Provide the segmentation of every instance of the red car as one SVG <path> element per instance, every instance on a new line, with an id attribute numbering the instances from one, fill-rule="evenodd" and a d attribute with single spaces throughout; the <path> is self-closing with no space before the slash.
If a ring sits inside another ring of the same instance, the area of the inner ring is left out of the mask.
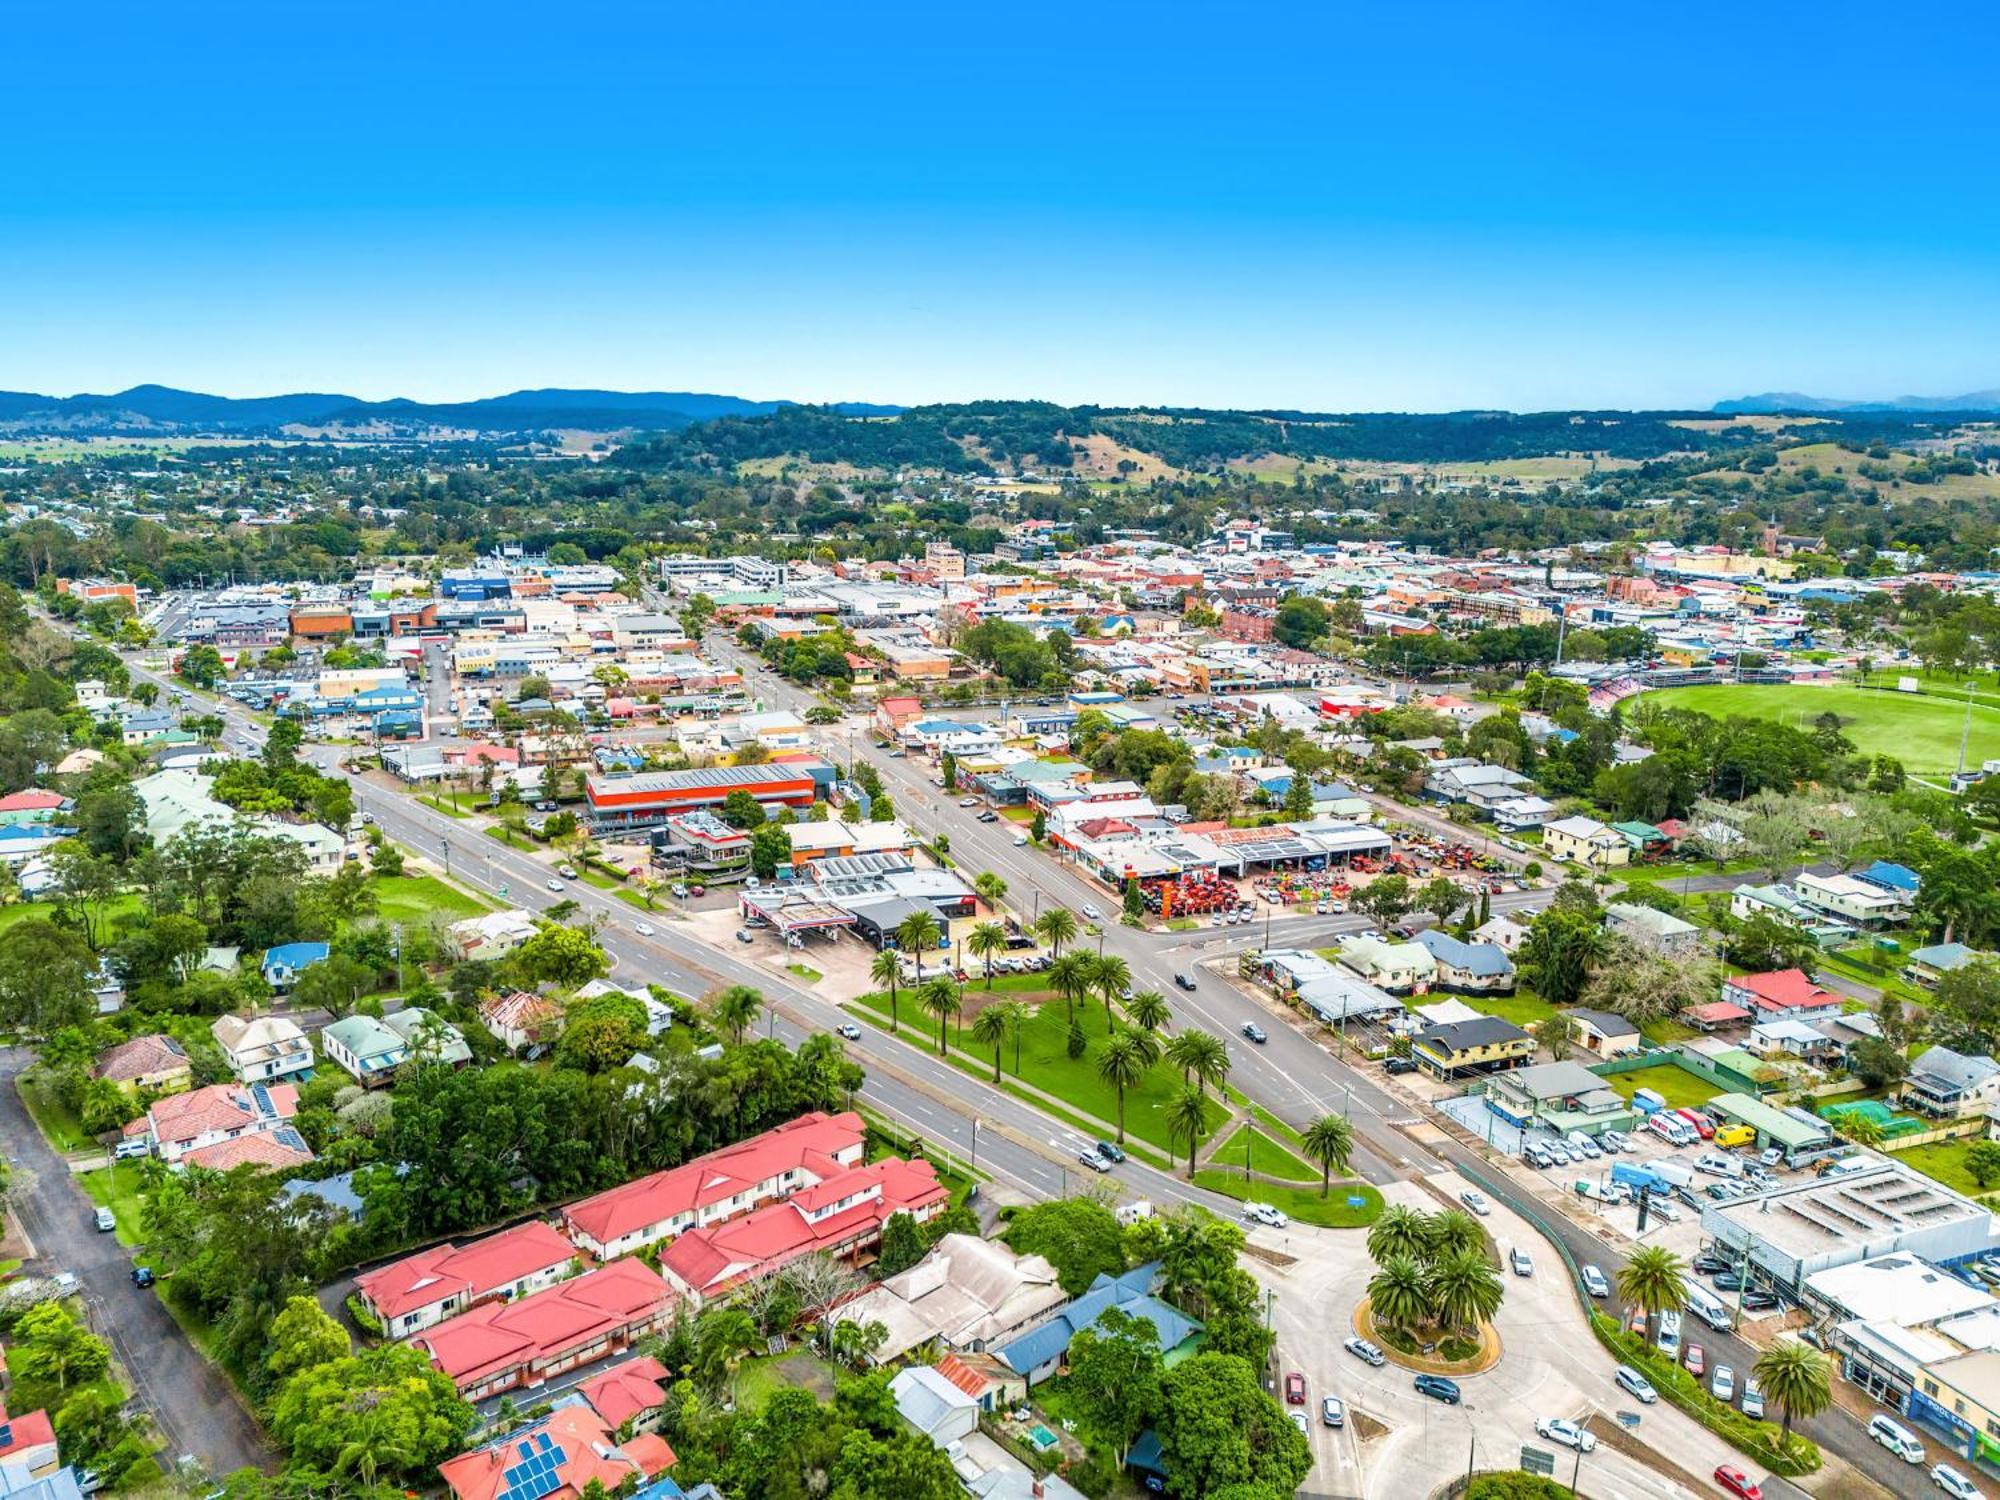
<path id="1" fill-rule="evenodd" d="M 1686 1346 L 1684 1360 L 1685 1366 L 1690 1374 L 1700 1378 L 1705 1372 L 1705 1352 L 1701 1344 L 1691 1343 Z"/>
<path id="2" fill-rule="evenodd" d="M 1715 1126 L 1706 1116 L 1692 1109 L 1683 1108 L 1673 1111 L 1695 1130 L 1700 1138 L 1706 1140 L 1713 1139 L 1715 1132 Z"/>
<path id="3" fill-rule="evenodd" d="M 1285 1393 L 1287 1404 L 1302 1405 L 1306 1402 L 1306 1384 L 1303 1375 L 1297 1372 L 1290 1372 L 1285 1379 Z"/>
<path id="4" fill-rule="evenodd" d="M 1714 1471 L 1714 1479 L 1723 1490 L 1743 1500 L 1763 1500 L 1763 1493 L 1760 1486 L 1749 1478 L 1744 1471 L 1724 1464 Z"/>

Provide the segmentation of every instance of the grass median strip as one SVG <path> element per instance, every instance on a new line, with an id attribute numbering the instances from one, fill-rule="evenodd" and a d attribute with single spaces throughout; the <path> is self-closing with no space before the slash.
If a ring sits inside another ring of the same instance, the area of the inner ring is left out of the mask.
<path id="1" fill-rule="evenodd" d="M 1197 1171 L 1193 1185 L 1244 1202 L 1264 1202 L 1278 1208 L 1294 1220 L 1326 1227 L 1345 1228 L 1362 1227 L 1373 1223 L 1384 1207 L 1380 1193 L 1371 1185 L 1355 1181 L 1334 1181 L 1327 1196 L 1322 1198 L 1317 1185 L 1296 1188 L 1264 1181 L 1244 1182 L 1241 1172 L 1213 1166 Z"/>

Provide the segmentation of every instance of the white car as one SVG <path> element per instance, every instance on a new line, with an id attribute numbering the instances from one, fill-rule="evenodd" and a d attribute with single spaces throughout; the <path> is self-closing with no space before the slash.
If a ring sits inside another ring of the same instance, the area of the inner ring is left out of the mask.
<path id="1" fill-rule="evenodd" d="M 1030 841 L 1028 834 L 1016 832 L 1011 841 L 1014 847 L 1025 847 Z"/>
<path id="2" fill-rule="evenodd" d="M 1735 1378 L 1733 1368 L 1726 1364 L 1718 1364 L 1711 1378 L 1711 1394 L 1719 1401 L 1727 1403 L 1734 1399 L 1735 1391 Z"/>
<path id="3" fill-rule="evenodd" d="M 1383 1367 L 1386 1362 L 1386 1356 L 1375 1344 L 1358 1336 L 1351 1336 L 1343 1342 L 1342 1348 L 1374 1367 Z"/>
<path id="4" fill-rule="evenodd" d="M 1592 1452 L 1596 1445 L 1596 1437 L 1572 1421 L 1560 1418 L 1538 1418 L 1535 1425 L 1537 1434 L 1547 1440 L 1586 1454 Z"/>
<path id="5" fill-rule="evenodd" d="M 1607 1298 L 1610 1294 L 1610 1286 L 1608 1280 L 1600 1269 L 1594 1265 L 1584 1265 L 1580 1272 L 1581 1278 L 1588 1293 L 1594 1298 Z"/>
<path id="6" fill-rule="evenodd" d="M 1288 1216 L 1271 1204 L 1259 1202 L 1246 1202 L 1243 1211 L 1244 1217 L 1257 1223 L 1272 1227 L 1284 1228 L 1289 1224 Z"/>
<path id="7" fill-rule="evenodd" d="M 1092 903 L 1085 903 L 1081 908 L 1081 912 L 1089 921 L 1102 921 L 1102 911 Z"/>
<path id="8" fill-rule="evenodd" d="M 1484 1195 L 1475 1190 L 1468 1190 L 1459 1194 L 1459 1200 L 1464 1207 L 1473 1213 L 1482 1217 L 1490 1215 L 1491 1211 L 1490 1205 Z"/>
<path id="9" fill-rule="evenodd" d="M 650 938 L 656 936 L 656 929 L 648 923 L 639 922 L 634 924 L 634 930 L 639 936 Z"/>
<path id="10" fill-rule="evenodd" d="M 1762 1418 L 1764 1414 L 1764 1399 L 1760 1388 L 1754 1379 L 1745 1379 L 1740 1407 L 1745 1416 L 1753 1418 Z"/>
<path id="11" fill-rule="evenodd" d="M 1930 1477 L 1935 1487 L 1957 1500 L 1980 1500 L 1981 1493 L 1967 1477 L 1948 1464 L 1941 1463 L 1930 1469 Z"/>
<path id="12" fill-rule="evenodd" d="M 559 893 L 563 892 L 565 888 L 562 882 L 559 879 L 551 878 L 545 881 L 545 887 L 548 891 Z"/>

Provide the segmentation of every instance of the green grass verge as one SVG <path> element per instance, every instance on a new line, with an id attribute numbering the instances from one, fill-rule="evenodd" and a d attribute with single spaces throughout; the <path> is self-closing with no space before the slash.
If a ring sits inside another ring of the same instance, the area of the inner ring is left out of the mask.
<path id="1" fill-rule="evenodd" d="M 821 971 L 802 963 L 795 963 L 786 965 L 787 972 L 808 982 L 816 982 L 824 977 Z"/>
<path id="2" fill-rule="evenodd" d="M 142 1218 L 143 1206 L 143 1180 L 140 1168 L 136 1164 L 124 1163 L 78 1175 L 76 1179 L 96 1205 L 110 1208 L 117 1222 L 116 1236 L 120 1243 L 130 1247 L 144 1243 Z"/>
<path id="3" fill-rule="evenodd" d="M 1066 1048 L 1067 1028 L 1061 1003 L 1052 1001 L 1032 1008 L 1033 1013 L 1022 1034 L 1019 1073 L 1015 1074 L 1013 1041 L 1003 1044 L 1001 1086 L 1054 1115 L 1047 1100 L 1029 1090 L 1038 1090 L 1079 1111 L 1069 1121 L 1089 1137 L 1108 1136 L 1117 1119 L 1116 1093 L 1096 1075 L 1097 1061 L 1105 1040 L 1102 1008 L 1094 1006 L 1083 1022 L 1088 1047 L 1082 1059 L 1069 1059 Z M 1150 1144 L 1170 1160 L 1177 1153 L 1163 1122 L 1165 1107 L 1181 1088 L 1179 1073 L 1163 1062 L 1155 1065 L 1138 1085 L 1126 1092 L 1127 1137 Z M 898 1001 L 902 1036 L 913 1046 L 924 1047 L 935 1056 L 936 1023 L 918 1013 L 906 992 Z M 991 1084 L 993 1073 L 991 1050 L 974 1048 L 968 1037 L 961 1052 L 954 1037 L 946 1059 L 963 1072 Z M 876 991 L 853 1002 L 865 1016 L 886 1029 L 889 1011 L 886 993 Z M 1227 1117 L 1223 1104 L 1210 1096 L 1209 1131 L 1219 1128 Z"/>
<path id="4" fill-rule="evenodd" d="M 1605 1081 L 1616 1093 L 1629 1100 L 1638 1088 L 1648 1088 L 1660 1094 L 1671 1108 L 1694 1107 L 1705 1104 L 1723 1090 L 1685 1070 L 1667 1065 L 1658 1065 L 1608 1077 Z"/>
<path id="5" fill-rule="evenodd" d="M 1319 1171 L 1262 1129 L 1249 1124 L 1238 1126 L 1210 1160 L 1210 1166 L 1226 1171 L 1241 1171 L 1247 1158 L 1251 1171 L 1292 1181 L 1318 1183 Z"/>
<path id="6" fill-rule="evenodd" d="M 43 1135 L 59 1153 L 77 1152 L 93 1147 L 96 1143 L 84 1132 L 79 1120 L 57 1099 L 45 1081 L 39 1077 L 25 1074 L 16 1079 L 16 1090 Z"/>
<path id="7" fill-rule="evenodd" d="M 1595 1312 L 1589 1321 L 1599 1340 L 1616 1357 L 1640 1370 L 1661 1395 L 1725 1441 L 1781 1476 L 1795 1476 L 1817 1471 L 1823 1461 L 1816 1443 L 1794 1432 L 1787 1443 L 1778 1424 L 1745 1417 L 1739 1410 L 1714 1398 L 1694 1376 L 1639 1338 L 1623 1330 L 1616 1320 Z"/>
<path id="8" fill-rule="evenodd" d="M 1967 1139 L 1927 1143 L 1891 1152 L 1894 1159 L 1969 1197 L 1978 1198 L 1992 1189 L 1992 1184 L 1980 1185 L 1964 1166 L 1968 1148 L 1980 1137 L 1972 1137 Z M 1844 1097 L 1833 1103 L 1851 1102 Z"/>
<path id="9" fill-rule="evenodd" d="M 377 876 L 373 877 L 372 886 L 377 898 L 377 913 L 385 922 L 426 922 L 431 914 L 438 913 L 455 920 L 475 916 L 494 909 L 491 904 L 456 885 L 429 875 Z"/>
<path id="10" fill-rule="evenodd" d="M 1733 715 L 1775 720 L 1810 730 L 1816 717 L 1829 711 L 1841 717 L 1843 732 L 1860 753 L 1894 755 L 1913 773 L 1941 774 L 1955 768 L 1966 709 L 1962 694 L 1949 697 L 1865 689 L 1849 686 L 1784 686 L 1749 684 L 1726 684 L 1661 690 L 1645 695 L 1644 701 L 1692 708 L 1721 718 Z M 2000 709 L 1974 698 L 1967 761 L 1976 765 L 2000 754 Z"/>
<path id="11" fill-rule="evenodd" d="M 1198 1170 L 1193 1185 L 1238 1200 L 1270 1203 L 1297 1221 L 1328 1227 L 1349 1228 L 1371 1225 L 1382 1211 L 1383 1203 L 1379 1192 L 1367 1183 L 1334 1181 L 1328 1196 L 1321 1199 L 1316 1181 L 1310 1188 L 1293 1188 L 1267 1182 L 1244 1183 L 1241 1173 L 1211 1167 Z M 1364 1200 L 1358 1206 L 1347 1203 L 1349 1196 Z"/>
<path id="12" fill-rule="evenodd" d="M 469 818 L 473 815 L 462 807 L 455 807 L 449 799 L 430 793 L 420 793 L 413 796 L 414 800 L 448 817 L 463 820 Z"/>
<path id="13" fill-rule="evenodd" d="M 1253 1117 L 1270 1134 L 1294 1148 L 1303 1149 L 1304 1141 L 1301 1133 L 1260 1105 L 1252 1104 L 1249 1109 Z"/>
<path id="14" fill-rule="evenodd" d="M 579 867 L 580 877 L 584 882 L 599 890 L 618 891 L 624 887 L 624 881 L 586 865 Z"/>

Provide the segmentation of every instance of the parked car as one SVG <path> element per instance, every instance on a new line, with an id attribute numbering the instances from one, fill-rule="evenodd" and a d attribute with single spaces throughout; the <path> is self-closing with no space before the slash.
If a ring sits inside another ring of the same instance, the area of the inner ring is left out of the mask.
<path id="1" fill-rule="evenodd" d="M 1310 1424 L 1309 1419 L 1303 1411 L 1293 1411 L 1288 1414 L 1290 1421 L 1302 1436 L 1309 1439 L 1310 1433 Z"/>
<path id="2" fill-rule="evenodd" d="M 1344 1404 L 1339 1398 L 1332 1396 L 1322 1398 L 1321 1409 L 1323 1425 L 1334 1428 L 1344 1427 Z"/>
<path id="3" fill-rule="evenodd" d="M 1735 1375 L 1732 1367 L 1725 1364 L 1719 1364 L 1712 1375 L 1710 1383 L 1711 1394 L 1719 1401 L 1726 1403 L 1733 1401 L 1735 1393 Z"/>
<path id="4" fill-rule="evenodd" d="M 1611 1151 L 1623 1151 L 1631 1149 L 1631 1139 L 1622 1132 L 1615 1129 L 1607 1129 L 1598 1138 L 1601 1146 Z"/>
<path id="5" fill-rule="evenodd" d="M 1751 1290 L 1743 1292 L 1740 1301 L 1743 1308 L 1749 1311 L 1762 1311 L 1774 1309 L 1779 1305 L 1779 1299 L 1776 1294 L 1767 1291 Z"/>
<path id="6" fill-rule="evenodd" d="M 1375 1344 L 1358 1336 L 1349 1336 L 1343 1343 L 1342 1348 L 1374 1367 L 1382 1367 L 1386 1362 L 1386 1356 Z"/>
<path id="7" fill-rule="evenodd" d="M 1285 1398 L 1287 1403 L 1293 1405 L 1303 1405 L 1306 1400 L 1306 1382 L 1302 1373 L 1294 1371 L 1287 1374 L 1284 1383 Z"/>
<path id="8" fill-rule="evenodd" d="M 1731 1270 L 1734 1263 L 1710 1252 L 1697 1253 L 1690 1263 L 1693 1269 L 1699 1274 L 1712 1276 Z"/>
<path id="9" fill-rule="evenodd" d="M 1560 1418 L 1538 1418 L 1535 1424 L 1536 1434 L 1547 1440 L 1586 1454 L 1593 1452 L 1597 1441 L 1594 1436 L 1575 1422 Z"/>
<path id="10" fill-rule="evenodd" d="M 93 1221 L 96 1231 L 103 1233 L 115 1232 L 117 1225 L 115 1216 L 110 1208 L 101 1206 L 94 1209 Z"/>
<path id="11" fill-rule="evenodd" d="M 754 941 L 753 935 L 747 928 L 737 928 L 734 935 L 736 940 L 740 943 L 748 944 Z"/>
<path id="12" fill-rule="evenodd" d="M 1245 1022 L 1241 1029 L 1241 1034 L 1246 1038 L 1256 1044 L 1263 1044 L 1268 1040 L 1267 1035 L 1262 1028 L 1253 1022 Z"/>
<path id="13" fill-rule="evenodd" d="M 1758 1158 L 1759 1164 L 1768 1169 L 1778 1167 L 1783 1162 L 1784 1156 L 1783 1149 L 1775 1146 L 1766 1149 L 1759 1154 Z"/>
<path id="14" fill-rule="evenodd" d="M 1521 1277 L 1531 1277 L 1533 1273 L 1533 1264 L 1529 1253 L 1520 1247 L 1515 1247 L 1510 1252 L 1509 1261 L 1514 1274 Z"/>
<path id="15" fill-rule="evenodd" d="M 1931 1468 L 1929 1476 L 1934 1486 L 1955 1500 L 1980 1500 L 1980 1492 L 1966 1476 L 1948 1464 L 1941 1463 Z"/>
<path id="16" fill-rule="evenodd" d="M 1459 1194 L 1459 1200 L 1464 1207 L 1473 1213 L 1482 1217 L 1490 1215 L 1491 1209 L 1488 1200 L 1479 1191 L 1467 1189 Z"/>
<path id="17" fill-rule="evenodd" d="M 1579 1272 L 1587 1293 L 1594 1298 L 1608 1298 L 1611 1290 L 1608 1280 L 1600 1269 L 1594 1265 L 1584 1265 Z"/>
<path id="18" fill-rule="evenodd" d="M 1460 1388 L 1456 1382 L 1444 1377 L 1427 1374 L 1420 1374 L 1414 1377 L 1414 1389 L 1421 1394 L 1449 1405 L 1459 1405 L 1462 1399 Z"/>
<path id="19" fill-rule="evenodd" d="M 1755 1379 L 1745 1379 L 1741 1401 L 1741 1410 L 1746 1417 L 1761 1418 L 1764 1414 L 1764 1401 L 1761 1389 Z"/>
<path id="20" fill-rule="evenodd" d="M 1743 1500 L 1763 1500 L 1763 1493 L 1760 1486 L 1749 1478 L 1742 1469 L 1726 1464 L 1717 1467 L 1714 1473 L 1715 1482 L 1726 1492 Z"/>
<path id="21" fill-rule="evenodd" d="M 1404 1075 L 1415 1072 L 1419 1065 L 1411 1058 L 1403 1056 L 1392 1056 L 1385 1061 L 1385 1071 L 1392 1075 Z"/>
<path id="22" fill-rule="evenodd" d="M 967 795 L 959 798 L 956 804 L 962 808 L 969 808 L 976 807 L 979 802 L 979 798 L 975 795 Z"/>
<path id="23" fill-rule="evenodd" d="M 155 1281 L 155 1272 L 151 1267 L 140 1265 L 132 1267 L 131 1276 L 133 1284 L 137 1287 L 143 1289 L 153 1286 Z"/>
<path id="24" fill-rule="evenodd" d="M 1697 1343 L 1689 1343 L 1685 1349 L 1683 1362 L 1688 1372 L 1698 1377 L 1704 1374 L 1706 1369 L 1704 1347 Z"/>

